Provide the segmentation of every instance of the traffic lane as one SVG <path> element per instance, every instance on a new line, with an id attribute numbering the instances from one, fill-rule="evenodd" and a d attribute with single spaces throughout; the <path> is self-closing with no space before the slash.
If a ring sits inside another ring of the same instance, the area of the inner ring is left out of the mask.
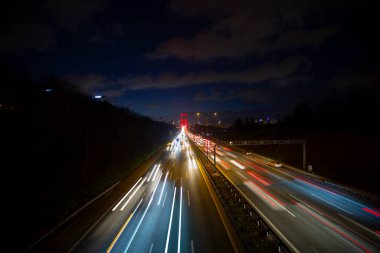
<path id="1" fill-rule="evenodd" d="M 188 201 L 184 203 L 186 207 L 183 214 L 185 218 L 184 226 L 186 226 L 190 236 L 185 242 L 197 252 L 233 252 L 233 248 L 224 226 L 202 175 L 199 170 L 198 164 L 187 159 L 183 159 L 182 164 L 182 168 L 187 168 L 179 171 L 179 175 L 182 179 L 184 192 Z"/>
<path id="2" fill-rule="evenodd" d="M 167 237 L 168 229 L 171 213 L 171 201 L 174 197 L 174 192 L 169 181 L 167 183 L 166 187 L 168 193 L 165 200 L 164 205 L 158 205 L 159 196 L 157 190 L 155 195 L 150 204 L 140 211 L 140 215 L 135 217 L 134 222 L 128 225 L 122 240 L 119 240 L 119 248 L 116 247 L 112 252 L 148 252 L 151 250 L 154 252 L 165 252 L 165 245 Z M 160 187 L 164 186 L 161 182 Z M 173 231 L 173 227 L 171 227 L 171 231 Z"/>
<path id="3" fill-rule="evenodd" d="M 145 197 L 145 201 L 143 204 L 147 202 L 148 196 L 152 193 L 154 185 L 153 177 L 156 176 L 155 180 L 156 182 L 159 175 L 160 169 L 157 169 L 160 159 L 168 157 L 165 153 L 158 159 L 156 163 L 149 168 L 143 177 L 139 178 L 135 183 L 121 198 L 114 206 L 110 212 L 96 225 L 74 250 L 74 252 L 92 252 L 101 250 L 102 251 L 106 250 L 127 219 L 142 198 Z"/>
<path id="4" fill-rule="evenodd" d="M 293 191 L 293 195 L 298 194 L 299 197 L 304 199 L 313 205 L 318 206 L 334 220 L 337 224 L 344 225 L 347 229 L 351 230 L 365 239 L 367 239 L 375 245 L 379 245 L 380 241 L 380 237 L 378 233 L 380 226 L 379 211 L 372 204 L 343 193 L 330 187 L 323 182 L 318 181 L 313 178 L 309 178 L 302 175 L 297 176 L 296 173 L 282 171 L 282 169 L 267 167 L 266 173 L 267 171 L 270 176 L 275 176 L 274 181 L 279 180 L 278 182 L 283 185 L 285 189 L 281 189 L 280 192 L 288 192 L 289 194 Z M 277 177 L 274 173 L 277 173 Z"/>
<path id="5" fill-rule="evenodd" d="M 349 235 L 345 232 L 330 223 L 323 218 L 316 219 L 317 215 L 314 210 L 310 210 L 302 204 L 285 206 L 289 211 L 295 215 L 295 217 L 280 209 L 274 209 L 269 204 L 258 197 L 258 195 L 247 188 L 244 183 L 239 183 L 240 179 L 236 179 L 237 175 L 232 170 L 227 172 L 231 180 L 235 181 L 240 190 L 243 192 L 272 223 L 298 250 L 303 251 L 317 250 L 321 252 L 351 252 L 359 249 L 352 241 L 352 235 Z M 350 238 L 348 241 L 346 237 Z"/>
<path id="6" fill-rule="evenodd" d="M 110 221 L 102 223 L 92 234 L 93 241 L 88 244 L 82 243 L 83 247 L 77 247 L 78 252 L 84 252 L 105 251 L 116 237 L 119 232 L 120 234 L 112 248 L 112 252 L 125 251 L 126 249 L 131 252 L 165 250 L 167 238 L 165 241 L 163 235 L 167 234 L 169 230 L 168 226 L 170 214 L 173 213 L 172 217 L 171 234 L 169 237 L 168 250 L 173 251 L 175 247 L 178 247 L 178 242 L 182 243 L 181 248 L 181 252 L 192 252 L 196 249 L 205 250 L 213 252 L 213 246 L 209 246 L 210 242 L 226 237 L 226 234 L 223 227 L 220 231 L 224 231 L 224 237 L 220 233 L 219 228 L 213 224 L 210 224 L 218 230 L 213 232 L 215 238 L 209 240 L 209 234 L 203 235 L 199 233 L 195 236 L 192 235 L 193 225 L 197 227 L 200 225 L 192 221 L 193 215 L 184 206 L 179 200 L 179 191 L 171 196 L 171 187 L 183 183 L 183 178 L 187 179 L 189 175 L 186 169 L 186 165 L 185 156 L 175 155 L 171 154 L 166 161 L 162 162 L 164 170 L 161 175 L 165 174 L 166 165 L 171 175 L 166 184 L 162 176 L 159 184 L 155 193 L 153 201 L 149 204 L 147 201 L 149 195 L 144 188 L 147 183 L 147 179 L 129 202 L 122 212 L 130 214 L 121 218 L 115 223 L 114 217 L 106 217 Z M 184 213 L 183 219 L 184 229 L 179 229 L 179 214 Z M 177 203 L 169 210 L 169 202 L 176 199 L 173 197 L 177 195 Z M 222 252 L 225 248 L 231 253 L 231 245 L 230 247 L 216 248 L 215 251 Z M 211 208 L 203 202 L 201 206 L 193 203 L 193 207 L 198 206 L 198 208 Z M 103 228 L 108 228 L 117 227 L 119 231 L 107 231 Z M 159 196 L 164 196 L 160 205 L 153 203 L 159 200 Z M 153 169 L 146 174 L 146 178 L 155 173 Z M 205 221 L 201 221 L 201 224 L 207 224 L 207 221 L 216 220 L 209 218 Z M 103 238 L 108 243 L 100 243 L 99 238 Z M 182 188 L 182 199 L 184 202 L 185 196 L 184 191 Z M 112 234 L 114 238 L 107 238 L 106 234 Z M 135 213 L 131 210 L 135 208 L 136 202 L 138 206 Z M 120 204 L 114 214 L 118 212 L 122 206 Z M 95 247 L 90 245 L 103 245 L 103 247 Z M 183 231 L 182 236 L 179 235 L 179 231 Z M 120 229 L 128 222 L 124 229 Z M 133 212 L 132 219 L 128 220 Z M 202 217 L 207 217 L 204 212 Z M 210 226 L 205 226 L 207 231 Z M 126 197 L 124 204 L 128 201 Z M 183 211 L 180 211 L 182 205 Z M 205 193 L 209 194 L 206 189 Z M 197 198 L 194 199 L 196 204 Z"/>
<path id="7" fill-rule="evenodd" d="M 378 210 L 369 203 L 366 203 L 360 199 L 356 199 L 351 196 L 332 189 L 324 184 L 324 182 L 320 182 L 312 178 L 308 178 L 304 175 L 295 175 L 296 173 L 282 171 L 282 169 L 279 169 L 268 166 L 262 167 L 256 164 L 249 162 L 249 166 L 246 160 L 242 159 L 242 163 L 246 165 L 251 169 L 255 170 L 262 178 L 266 178 L 277 183 L 286 185 L 286 187 L 293 189 L 293 191 L 298 193 L 312 202 L 322 206 L 325 208 L 330 208 L 332 212 L 350 216 L 358 221 L 361 220 L 361 224 L 368 226 L 374 230 L 379 227 L 379 218 L 380 214 Z M 249 169 L 245 171 L 249 174 Z M 336 217 L 337 219 L 341 219 L 341 217 Z M 259 177 L 255 179 L 261 180 Z"/>
<path id="8" fill-rule="evenodd" d="M 348 234 L 352 235 L 347 235 L 346 231 L 341 231 L 340 229 L 336 229 L 336 228 L 335 224 L 330 223 L 331 219 L 334 223 L 339 223 L 341 225 L 342 223 L 338 221 L 330 216 L 329 215 L 330 221 L 322 219 L 319 219 L 319 217 L 314 215 L 312 210 L 311 212 L 307 209 L 302 213 L 309 212 L 307 213 L 316 216 L 313 218 L 317 218 L 322 224 L 324 226 L 330 227 L 330 229 L 336 230 L 335 233 L 337 233 L 342 237 L 344 237 L 340 239 L 346 239 L 350 240 L 350 242 L 355 244 L 355 246 L 361 248 L 361 249 L 365 249 L 365 247 L 362 247 L 362 243 L 355 240 L 355 235 L 361 237 L 361 239 L 367 240 L 367 237 L 357 233 L 353 230 L 350 230 L 349 227 L 345 226 L 345 230 L 349 230 Z M 230 169 L 232 165 L 232 167 L 234 172 L 236 172 L 244 177 L 246 177 L 243 175 L 251 170 L 245 170 L 246 168 L 237 162 L 231 159 L 235 159 L 239 161 L 245 160 L 241 158 L 241 154 L 235 154 L 231 152 L 226 151 L 222 156 L 225 162 L 229 162 L 230 164 Z M 329 211 L 336 215 L 343 216 L 338 212 L 341 210 L 335 210 L 335 213 L 333 208 L 326 206 L 327 201 L 321 201 L 326 203 L 321 203 L 317 201 L 317 205 L 320 209 L 320 207 L 324 208 L 328 208 L 328 212 Z M 270 189 L 271 192 L 275 191 L 274 194 L 276 197 L 280 196 L 286 200 L 289 198 L 280 193 L 284 192 L 283 191 L 279 192 L 274 189 Z M 259 176 L 255 175 L 253 175 L 255 180 L 263 184 L 268 182 L 266 182 L 262 180 L 263 178 Z M 288 192 L 291 187 L 287 186 L 286 189 L 283 189 L 285 193 Z M 236 171 L 240 169 L 245 172 L 242 172 Z M 311 196 L 316 197 L 319 195 L 315 194 L 313 195 L 315 196 L 311 195 Z M 294 182 L 291 182 L 291 186 L 294 186 Z M 304 207 L 301 203 L 298 207 Z M 369 241 L 369 243 L 373 244 L 373 241 Z M 264 173 L 263 177 L 268 176 Z M 311 194 L 305 194 L 309 197 L 310 195 Z M 289 178 L 293 178 L 292 174 Z M 265 169 L 265 172 L 268 172 L 269 171 Z M 364 245 L 368 242 L 363 242 Z M 246 164 L 246 161 L 242 162 Z M 258 173 L 262 173 L 264 171 L 262 171 Z M 278 175 L 274 177 L 278 178 Z M 274 188 L 272 187 L 267 187 L 270 188 Z M 352 234 L 355 234 L 354 237 Z M 251 174 L 252 177 L 252 173 L 248 173 Z M 303 182 L 301 181 L 301 183 L 305 183 Z M 372 235 L 374 234 L 372 231 Z M 375 247 L 377 246 L 375 243 Z M 247 166 L 250 167 L 250 165 Z M 245 189 L 244 186 L 243 189 Z M 218 154 L 220 153 L 219 151 Z M 298 192 L 300 191 L 295 191 Z M 297 212 L 299 211 L 298 209 Z"/>

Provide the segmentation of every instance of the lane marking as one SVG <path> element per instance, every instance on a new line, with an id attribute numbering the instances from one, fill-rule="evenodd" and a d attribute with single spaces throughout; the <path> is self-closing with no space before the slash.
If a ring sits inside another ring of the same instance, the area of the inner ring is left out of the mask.
<path id="1" fill-rule="evenodd" d="M 194 253 L 194 243 L 192 239 L 191 242 L 191 252 Z"/>
<path id="2" fill-rule="evenodd" d="M 312 246 L 310 244 L 310 247 L 314 252 L 319 253 L 319 251 Z"/>
<path id="3" fill-rule="evenodd" d="M 167 238 L 165 248 L 165 253 L 169 252 L 168 251 L 168 248 L 170 236 L 172 220 L 174 207 L 176 195 L 176 187 L 174 187 L 174 193 L 172 205 L 171 211 L 169 224 Z"/>
<path id="4" fill-rule="evenodd" d="M 140 177 L 140 178 L 135 184 L 124 196 L 112 210 L 113 211 L 115 211 L 117 208 L 124 200 L 129 194 L 136 186 L 142 179 L 142 177 Z"/>
<path id="5" fill-rule="evenodd" d="M 167 195 L 167 190 L 165 193 L 164 199 L 162 205 L 163 208 L 164 206 L 164 205 Z"/>
<path id="6" fill-rule="evenodd" d="M 286 208 L 283 206 L 282 206 L 285 211 L 286 211 L 295 218 L 296 216 Z"/>
<path id="7" fill-rule="evenodd" d="M 138 230 L 147 212 L 148 211 L 151 204 L 156 191 L 159 184 L 160 179 L 162 175 L 162 173 L 160 173 L 159 179 L 155 187 L 152 195 L 149 202 L 147 207 L 144 212 L 131 238 L 127 246 L 124 251 L 124 253 L 126 253 L 128 250 Z"/>
<path id="8" fill-rule="evenodd" d="M 188 196 L 188 205 L 190 208 L 190 201 L 189 190 L 187 190 Z"/>
<path id="9" fill-rule="evenodd" d="M 316 209 L 314 208 L 302 201 L 298 198 L 292 195 L 293 194 L 287 194 L 292 197 L 305 206 L 306 206 L 312 210 L 316 212 L 322 216 L 326 216 L 325 215 Z"/>
<path id="10" fill-rule="evenodd" d="M 151 253 L 154 245 L 152 242 L 150 248 L 149 253 Z"/>
<path id="11" fill-rule="evenodd" d="M 114 239 L 108 248 L 106 252 L 109 253 L 111 251 L 115 244 L 118 239 L 133 216 L 136 211 L 142 202 L 143 200 L 142 198 L 133 212 L 132 212 L 122 227 L 119 231 Z"/>
<path id="12" fill-rule="evenodd" d="M 181 228 L 182 212 L 182 187 L 181 185 L 180 194 L 180 202 L 179 219 L 179 224 L 178 231 L 179 229 L 178 236 L 178 251 L 176 252 L 180 253 L 181 237 Z"/>

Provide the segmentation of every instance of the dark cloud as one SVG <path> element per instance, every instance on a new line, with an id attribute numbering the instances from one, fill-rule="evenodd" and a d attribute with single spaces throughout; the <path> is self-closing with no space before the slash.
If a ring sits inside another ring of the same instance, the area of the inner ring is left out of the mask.
<path id="1" fill-rule="evenodd" d="M 225 92 L 218 90 L 211 90 L 210 94 L 204 93 L 206 92 L 199 92 L 195 95 L 193 99 L 196 101 L 206 101 L 219 100 Z"/>
<path id="2" fill-rule="evenodd" d="M 43 23 L 26 23 L 14 26 L 12 30 L 5 33 L 0 41 L 0 50 L 9 53 L 22 53 L 27 52 L 31 50 L 34 51 L 43 52 L 48 51 L 54 48 L 57 42 L 56 35 L 52 27 Z"/>
<path id="3" fill-rule="evenodd" d="M 11 3 L 5 3 L 2 7 L 3 9 L 1 17 L 2 38 L 0 42 L 0 50 L 8 54 L 32 52 L 34 51 L 41 52 L 45 52 L 58 47 L 59 34 L 64 30 L 78 34 L 82 28 L 89 26 L 97 13 L 103 11 L 106 7 L 106 0 L 95 0 L 91 1 L 83 0 L 48 0 L 46 1 L 22 1 Z M 112 28 L 114 33 L 119 35 L 123 32 L 122 28 L 118 25 Z M 101 36 L 92 40 L 102 40 Z"/>
<path id="4" fill-rule="evenodd" d="M 300 68 L 304 68 L 310 65 L 310 63 L 304 56 L 294 56 L 285 59 L 279 62 L 270 61 L 257 66 L 251 67 L 245 70 L 235 71 L 230 70 L 224 71 L 209 71 L 194 73 L 181 74 L 169 72 L 160 74 L 156 76 L 145 74 L 132 77 L 127 77 L 120 80 L 122 84 L 132 90 L 147 89 L 151 88 L 164 89 L 175 88 L 193 85 L 217 83 L 242 83 L 251 84 L 270 80 L 288 76 L 296 71 Z"/>
<path id="5" fill-rule="evenodd" d="M 60 26 L 70 30 L 76 32 L 82 27 L 89 24 L 90 20 L 95 17 L 93 16 L 97 13 L 104 10 L 106 6 L 106 0 L 90 0 L 92 1 L 84 0 L 48 0 L 46 3 L 46 11 L 55 22 Z"/>
<path id="6" fill-rule="evenodd" d="M 285 49 L 292 49 L 300 47 L 314 47 L 322 43 L 328 38 L 336 34 L 340 29 L 336 26 L 327 24 L 324 19 L 326 15 L 322 12 L 328 11 L 333 12 L 339 7 L 338 3 L 327 1 L 273 1 L 202 1 L 172 0 L 170 9 L 180 15 L 190 17 L 206 16 L 210 21 L 209 25 L 202 29 L 192 37 L 181 37 L 175 36 L 159 44 L 155 51 L 145 55 L 151 59 L 164 59 L 172 57 L 184 60 L 209 60 L 222 57 L 227 58 L 239 58 Z M 306 22 L 306 17 L 313 20 L 313 22 Z"/>
<path id="7" fill-rule="evenodd" d="M 121 37 L 125 36 L 124 32 L 123 27 L 120 23 L 114 23 L 116 24 L 106 26 L 101 29 L 99 28 L 97 29 L 95 34 L 91 37 L 90 36 L 89 42 L 96 43 L 112 45 L 115 44 L 116 40 Z"/>

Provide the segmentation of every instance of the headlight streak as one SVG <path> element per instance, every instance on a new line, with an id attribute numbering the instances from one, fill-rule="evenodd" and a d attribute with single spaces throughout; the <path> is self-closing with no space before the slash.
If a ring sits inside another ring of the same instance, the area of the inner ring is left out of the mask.
<path id="1" fill-rule="evenodd" d="M 192 157 L 191 161 L 193 165 L 193 169 L 197 169 L 198 167 L 195 161 L 195 159 L 196 158 Z"/>
<path id="2" fill-rule="evenodd" d="M 244 184 L 255 193 L 256 193 L 258 197 L 262 199 L 265 203 L 270 204 L 274 209 L 278 209 L 279 207 L 279 205 L 278 205 L 266 194 L 254 183 L 251 181 L 245 181 Z"/>
<path id="3" fill-rule="evenodd" d="M 169 171 L 167 171 L 164 181 L 160 195 L 159 200 L 157 204 L 158 205 L 160 205 L 162 197 L 163 191 L 165 187 L 166 182 L 168 175 Z"/>
<path id="4" fill-rule="evenodd" d="M 149 182 L 151 177 L 153 174 L 157 166 L 157 164 L 155 164 L 154 167 L 151 172 L 148 178 L 147 182 Z"/>
<path id="5" fill-rule="evenodd" d="M 171 211 L 169 224 L 167 238 L 165 248 L 165 253 L 169 252 L 168 251 L 168 248 L 170 236 L 171 227 L 173 214 L 174 207 L 176 195 L 176 187 L 174 187 L 174 193 L 172 205 Z"/>
<path id="6" fill-rule="evenodd" d="M 142 176 L 135 184 L 124 196 L 117 204 L 112 210 L 113 211 L 115 211 L 117 208 L 124 200 L 129 194 L 136 186 L 142 179 Z"/>
<path id="7" fill-rule="evenodd" d="M 241 169 L 245 169 L 247 168 L 243 165 L 234 160 L 230 160 L 230 162 L 234 164 L 236 166 Z"/>
<path id="8" fill-rule="evenodd" d="M 152 182 L 154 182 L 156 176 L 161 164 L 158 164 L 157 169 L 156 167 L 156 171 L 153 177 Z"/>
<path id="9" fill-rule="evenodd" d="M 243 174 L 238 171 L 233 170 L 235 173 L 239 175 L 246 180 L 248 180 L 248 178 L 246 178 Z"/>
<path id="10" fill-rule="evenodd" d="M 140 188 L 144 182 L 145 182 L 147 178 L 145 177 L 144 179 L 134 191 L 132 195 L 130 196 L 126 202 L 122 207 L 120 210 L 121 211 L 123 211 L 126 206 L 136 193 Z"/>
<path id="11" fill-rule="evenodd" d="M 111 251 L 115 244 L 118 239 L 124 230 L 127 225 L 128 225 L 129 221 L 130 221 L 137 210 L 138 208 L 141 204 L 143 200 L 142 198 L 134 210 L 130 215 L 122 227 L 119 231 L 117 235 L 112 242 L 108 248 L 106 252 L 108 253 L 111 252 Z"/>
<path id="12" fill-rule="evenodd" d="M 154 196 L 159 183 L 159 181 L 162 175 L 162 173 L 160 173 L 159 179 L 155 187 L 152 195 L 149 202 L 147 207 L 144 212 L 131 238 L 125 250 L 124 249 L 124 253 L 126 253 L 128 250 L 138 230 L 148 210 L 153 200 L 153 198 Z"/>
<path id="13" fill-rule="evenodd" d="M 193 164 L 192 164 L 190 156 L 188 158 L 188 165 L 189 169 L 193 169 L 193 165 L 192 167 Z"/>

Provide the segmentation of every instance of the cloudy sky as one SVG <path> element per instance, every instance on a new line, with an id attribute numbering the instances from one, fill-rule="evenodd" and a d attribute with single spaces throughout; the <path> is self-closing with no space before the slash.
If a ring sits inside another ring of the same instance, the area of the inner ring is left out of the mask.
<path id="1" fill-rule="evenodd" d="M 370 85 L 378 81 L 379 57 L 378 21 L 376 8 L 365 1 L 303 0 L 263 1 L 247 0 L 176 0 L 138 1 L 73 0 L 11 1 L 2 5 L 0 50 L 1 60 L 26 68 L 37 77 L 54 75 L 68 79 L 89 95 L 103 94 L 109 102 L 119 106 L 126 106 L 139 113 L 155 118 L 168 118 L 182 111 L 249 111 L 258 115 L 279 115 L 289 113 L 298 102 L 314 101 L 333 92 L 343 92 L 351 88 Z"/>

